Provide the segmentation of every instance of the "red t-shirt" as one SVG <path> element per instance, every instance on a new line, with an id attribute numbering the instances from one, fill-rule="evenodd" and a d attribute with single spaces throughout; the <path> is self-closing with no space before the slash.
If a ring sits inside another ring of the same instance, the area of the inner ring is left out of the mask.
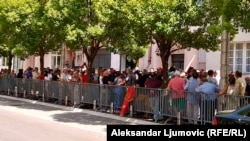
<path id="1" fill-rule="evenodd" d="M 172 94 L 172 98 L 183 98 L 185 97 L 184 93 L 185 81 L 184 79 L 178 76 L 176 76 L 170 80 L 168 84 L 168 87 L 172 92 L 173 90 Z"/>
<path id="2" fill-rule="evenodd" d="M 87 75 L 88 74 L 84 74 L 82 77 L 82 83 L 87 83 L 88 80 Z"/>
<path id="3" fill-rule="evenodd" d="M 40 80 L 44 80 L 45 77 L 44 74 L 41 74 L 39 77 Z"/>

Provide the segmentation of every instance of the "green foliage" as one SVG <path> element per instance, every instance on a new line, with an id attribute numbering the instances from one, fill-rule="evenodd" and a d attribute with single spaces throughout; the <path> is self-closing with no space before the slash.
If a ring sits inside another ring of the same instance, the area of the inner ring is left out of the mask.
<path id="1" fill-rule="evenodd" d="M 12 55 L 19 55 L 21 54 L 14 51 L 23 40 L 23 27 L 28 25 L 32 22 L 29 18 L 32 13 L 32 8 L 30 5 L 34 4 L 32 0 L 18 0 L 20 1 L 12 0 L 0 0 L 1 5 L 0 6 L 0 44 L 2 48 L 2 49 L 0 53 L 2 56 L 9 57 L 11 51 Z"/>
<path id="2" fill-rule="evenodd" d="M 226 16 L 230 18 L 231 18 L 236 25 L 237 26 L 241 27 L 244 30 L 248 32 L 250 31 L 250 1 L 248 0 L 234 0 L 235 3 L 231 2 L 226 6 L 230 8 L 232 7 L 234 8 L 234 12 L 232 15 Z"/>
<path id="3" fill-rule="evenodd" d="M 63 37 L 61 35 L 62 29 L 61 25 L 58 21 L 54 23 L 54 18 L 51 17 L 53 16 L 59 19 L 60 19 L 61 16 L 50 9 L 52 5 L 48 2 L 44 3 L 37 1 L 37 2 L 32 4 L 32 15 L 30 15 L 30 21 L 32 21 L 29 25 L 24 27 L 23 30 L 23 35 L 24 45 L 27 49 L 30 55 L 38 55 L 40 56 L 48 53 L 51 51 L 57 50 L 61 48 L 61 45 L 63 41 Z"/>
<path id="4" fill-rule="evenodd" d="M 23 57 L 27 55 L 43 55 L 51 51 L 60 49 L 62 43 L 66 43 L 71 50 L 84 49 L 88 59 L 93 60 L 99 49 L 104 47 L 109 50 L 115 53 L 126 54 L 129 58 L 137 60 L 144 55 L 149 45 L 153 43 L 157 44 L 160 51 L 160 55 L 164 68 L 168 60 L 168 58 L 175 50 L 192 48 L 201 49 L 208 51 L 216 51 L 220 42 L 220 36 L 223 30 L 227 30 L 233 37 L 237 32 L 238 25 L 246 30 L 250 29 L 250 13 L 249 9 L 250 3 L 248 0 L 214 0 L 204 1 L 198 5 L 196 0 L 121 0 L 88 0 L 84 1 L 74 0 L 51 0 L 45 1 L 23 0 L 0 0 L 0 43 L 1 49 L 0 53 L 3 57 L 8 51 Z"/>
<path id="5" fill-rule="evenodd" d="M 101 23 L 106 26 L 105 27 L 106 35 L 108 36 L 109 40 L 108 45 L 107 43 L 105 47 L 109 50 L 115 53 L 120 53 L 125 54 L 130 58 L 136 60 L 144 56 L 146 50 L 145 49 L 149 46 L 150 42 L 150 40 L 141 40 L 142 37 L 146 37 L 151 36 L 148 34 L 138 34 L 136 33 L 140 31 L 136 31 L 136 27 L 142 25 L 137 25 L 137 23 L 133 21 L 137 15 L 133 15 L 133 11 L 130 11 L 127 6 L 131 5 L 132 6 L 136 6 L 138 11 L 143 3 L 142 3 L 135 1 L 125 1 L 127 2 L 120 1 L 116 1 L 110 0 L 106 1 L 102 0 L 95 0 L 94 2 L 94 6 L 96 10 L 95 14 L 98 18 Z M 138 30 L 140 30 L 139 27 Z M 146 39 L 148 38 L 143 38 Z"/>
<path id="6" fill-rule="evenodd" d="M 152 43 L 157 44 L 160 52 L 159 56 L 161 57 L 164 73 L 164 82 L 167 78 L 168 58 L 176 50 L 193 48 L 198 49 L 203 49 L 207 51 L 217 51 L 219 46 L 221 33 L 225 27 L 234 31 L 234 27 L 226 23 L 221 24 L 221 19 L 222 11 L 220 7 L 221 3 L 223 5 L 223 0 L 211 1 L 203 1 L 203 3 L 198 5 L 192 0 L 139 0 L 128 0 L 124 1 L 108 0 L 98 0 L 99 4 L 96 5 L 100 11 L 97 14 L 107 26 L 107 28 L 113 35 L 111 39 L 111 46 L 119 47 L 115 50 L 125 50 L 130 51 L 128 45 L 133 48 L 142 46 L 145 47 Z"/>
<path id="7" fill-rule="evenodd" d="M 101 12 L 97 15 L 101 15 L 106 23 L 112 23 L 121 26 L 117 29 L 111 29 L 115 27 L 110 27 L 110 30 L 114 31 L 115 35 L 115 41 L 120 42 L 124 37 L 133 38 L 136 43 L 144 45 L 149 44 L 154 38 L 161 51 L 165 50 L 164 48 L 168 48 L 167 50 L 171 50 L 172 47 L 177 46 L 181 49 L 189 48 L 191 47 L 199 49 L 201 48 L 212 51 L 217 50 L 220 42 L 218 37 L 220 36 L 222 30 L 220 24 L 220 14 L 217 8 L 213 8 L 210 3 L 205 2 L 201 5 L 194 5 L 191 1 L 181 0 L 150 0 L 146 1 L 140 0 L 129 0 L 125 2 L 121 1 L 109 0 L 108 2 L 103 0 L 103 3 L 98 5 Z M 124 35 L 123 31 L 124 32 L 128 32 L 128 35 Z M 192 30 L 193 27 L 196 30 Z"/>

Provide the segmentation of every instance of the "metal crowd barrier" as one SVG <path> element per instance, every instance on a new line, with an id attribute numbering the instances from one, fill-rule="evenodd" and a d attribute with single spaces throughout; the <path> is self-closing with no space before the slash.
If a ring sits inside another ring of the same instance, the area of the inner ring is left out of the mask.
<path id="1" fill-rule="evenodd" d="M 152 118 L 153 115 L 159 115 L 159 120 L 165 120 L 165 124 L 171 120 L 176 120 L 177 123 L 183 120 L 191 124 L 206 124 L 212 123 L 212 119 L 216 112 L 227 110 L 233 110 L 250 103 L 250 97 L 245 96 L 245 97 L 230 95 L 225 95 L 194 93 L 183 91 L 172 91 L 164 89 L 155 89 L 136 87 L 135 90 L 135 94 L 133 99 L 130 103 L 130 107 L 127 113 L 130 116 L 138 116 L 138 114 L 143 114 L 147 118 Z M 23 98 L 31 99 L 40 101 L 69 106 L 78 107 L 90 106 L 93 110 L 102 111 L 113 113 L 119 113 L 123 105 L 124 98 L 126 94 L 127 87 L 125 86 L 104 85 L 88 83 L 85 84 L 77 82 L 68 82 L 52 81 L 28 79 L 10 78 L 2 78 L 0 81 L 0 90 L 1 94 Z"/>

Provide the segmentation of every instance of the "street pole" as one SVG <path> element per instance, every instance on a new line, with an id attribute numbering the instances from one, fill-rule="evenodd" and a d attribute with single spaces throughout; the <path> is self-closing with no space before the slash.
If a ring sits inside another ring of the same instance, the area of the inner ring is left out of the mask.
<path id="1" fill-rule="evenodd" d="M 222 42 L 221 43 L 221 58 L 220 62 L 221 60 L 220 75 L 220 85 L 219 83 L 220 88 L 224 87 L 227 83 L 229 70 L 229 43 L 230 39 L 229 34 L 226 30 L 224 30 L 221 37 Z"/>

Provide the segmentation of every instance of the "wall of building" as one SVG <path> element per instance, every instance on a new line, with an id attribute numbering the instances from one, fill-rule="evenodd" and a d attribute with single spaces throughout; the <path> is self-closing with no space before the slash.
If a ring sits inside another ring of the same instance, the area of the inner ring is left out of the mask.
<path id="1" fill-rule="evenodd" d="M 220 57 L 221 59 L 221 53 L 219 49 L 218 51 L 212 52 L 207 52 L 206 55 L 206 67 L 207 69 L 211 69 L 215 70 L 220 71 L 220 66 L 221 68 L 220 63 L 221 65 Z M 250 33 L 242 32 L 244 31 L 239 30 L 239 35 L 238 33 L 232 41 L 233 42 L 245 42 L 250 41 Z"/>
<path id="2" fill-rule="evenodd" d="M 198 56 L 199 51 L 195 49 L 191 49 L 189 50 L 185 50 L 184 53 L 184 71 L 187 71 L 189 67 L 191 67 L 198 68 L 199 62 L 198 63 L 199 59 L 199 54 Z"/>
<path id="3" fill-rule="evenodd" d="M 214 70 L 218 70 L 219 71 L 221 66 L 220 57 L 221 53 L 220 51 L 217 51 L 213 52 L 207 52 L 206 55 L 206 70 L 210 69 Z"/>
<path id="4" fill-rule="evenodd" d="M 184 69 L 186 70 L 191 66 L 195 68 L 202 69 L 206 68 L 204 64 L 206 57 L 204 54 L 204 52 L 201 56 L 199 53 L 205 51 L 199 51 L 195 49 L 192 49 L 188 50 L 179 50 L 173 53 L 174 54 L 184 54 Z M 157 47 L 156 45 L 152 45 L 152 47 L 148 48 L 148 50 L 144 57 L 140 58 L 139 61 L 138 66 L 140 70 L 145 69 L 150 70 L 152 67 L 154 70 L 157 69 L 158 67 L 162 67 L 162 63 L 160 57 L 156 55 Z M 170 55 L 168 63 L 170 68 L 171 64 L 172 61 Z"/>
<path id="5" fill-rule="evenodd" d="M 122 71 L 120 70 L 121 68 L 120 69 L 121 62 L 121 58 L 120 54 L 117 54 L 111 53 L 111 68 L 113 68 L 118 71 Z"/>
<path id="6" fill-rule="evenodd" d="M 250 37 L 249 39 L 250 35 L 250 33 L 247 33 L 241 30 L 239 30 L 239 34 L 237 34 L 233 40 L 233 42 L 241 42 L 250 41 Z"/>

